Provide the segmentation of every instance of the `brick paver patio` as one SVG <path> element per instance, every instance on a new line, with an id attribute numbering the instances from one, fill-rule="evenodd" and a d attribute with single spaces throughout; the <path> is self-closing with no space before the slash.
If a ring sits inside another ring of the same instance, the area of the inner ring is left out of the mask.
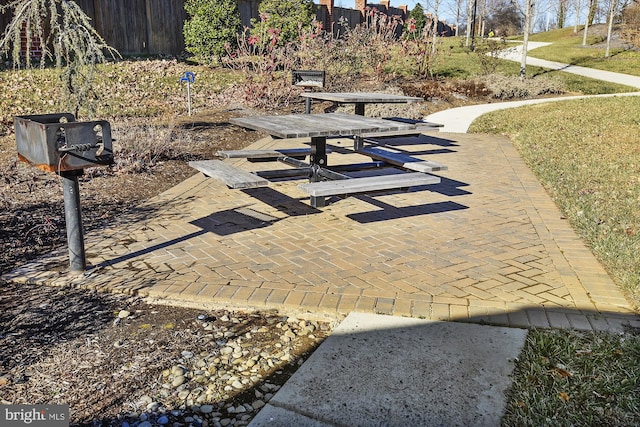
<path id="1" fill-rule="evenodd" d="M 93 231 L 86 238 L 87 259 L 94 268 L 80 277 L 57 273 L 51 266 L 67 264 L 66 251 L 27 265 L 4 278 L 51 284 L 74 283 L 91 288 L 139 294 L 172 303 L 266 309 L 339 317 L 353 310 L 432 319 L 467 321 L 521 327 L 529 326 L 619 330 L 624 323 L 640 327 L 640 322 L 615 284 L 571 228 L 508 140 L 497 136 L 435 133 L 392 141 L 392 145 L 419 157 L 446 164 L 450 170 L 435 174 L 442 178 L 442 183 L 411 192 L 398 192 L 337 199 L 324 208 L 314 209 L 297 185 L 303 181 L 282 181 L 263 189 L 233 190 L 194 171 L 194 176 L 150 201 L 109 230 Z M 362 162 L 369 160 L 343 150 L 352 140 L 331 140 L 330 163 Z M 251 148 L 302 146 L 303 140 L 272 140 L 268 138 L 256 142 Z M 237 165 L 249 170 L 283 167 L 273 163 L 252 163 L 242 160 Z"/>

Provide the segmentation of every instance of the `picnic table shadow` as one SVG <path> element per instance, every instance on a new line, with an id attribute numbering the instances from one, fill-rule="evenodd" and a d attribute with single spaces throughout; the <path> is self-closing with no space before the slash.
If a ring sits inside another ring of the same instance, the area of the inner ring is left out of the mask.
<path id="1" fill-rule="evenodd" d="M 223 210 L 190 222 L 191 224 L 218 235 L 228 235 L 253 229 L 266 228 L 284 219 L 264 213 L 247 205 L 240 207 Z M 409 206 L 397 207 L 376 198 L 375 193 L 352 196 L 377 208 L 371 211 L 345 215 L 350 219 L 362 223 L 369 223 L 458 210 L 469 209 L 464 205 L 452 201 L 432 203 L 427 203 Z M 289 217 L 305 216 L 322 213 L 322 210 L 312 207 L 301 199 L 290 196 L 270 188 L 257 188 L 241 190 L 246 194 L 271 206 L 275 207 Z M 343 197 L 336 196 L 329 199 L 329 203 L 338 203 Z M 439 187 L 438 185 L 415 187 L 415 191 L 425 190 L 429 187 Z M 401 193 L 401 189 L 396 191 L 385 191 L 384 194 Z"/>
<path id="2" fill-rule="evenodd" d="M 204 217 L 188 222 L 201 229 L 176 238 L 96 264 L 90 269 L 98 269 L 124 262 L 189 240 L 209 233 L 213 233 L 220 236 L 226 236 L 251 230 L 269 227 L 274 225 L 283 219 L 260 211 L 249 204 L 221 210 Z M 451 201 L 421 204 L 409 206 L 397 207 L 378 199 L 374 195 L 368 194 L 350 195 L 376 207 L 370 211 L 349 214 L 345 216 L 359 223 L 364 224 L 467 209 L 467 206 Z M 287 215 L 285 218 L 318 214 L 324 212 L 305 203 L 302 198 L 294 198 L 270 188 L 264 188 L 246 189 L 242 191 L 255 198 L 271 205 Z M 335 196 L 330 199 L 330 203 L 338 202 L 343 198 Z M 402 192 L 402 190 L 384 192 L 385 194 Z M 435 184 L 428 187 L 440 186 L 442 184 Z M 417 190 L 425 188 L 416 187 Z"/>

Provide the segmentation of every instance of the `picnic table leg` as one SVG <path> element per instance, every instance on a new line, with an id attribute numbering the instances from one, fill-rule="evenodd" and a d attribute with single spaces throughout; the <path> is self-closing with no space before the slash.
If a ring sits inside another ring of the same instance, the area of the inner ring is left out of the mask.
<path id="1" fill-rule="evenodd" d="M 355 114 L 357 115 L 364 116 L 365 112 L 365 103 L 355 103 Z"/>
<path id="2" fill-rule="evenodd" d="M 311 170 L 310 182 L 317 182 L 321 180 L 321 177 L 319 173 L 321 168 L 326 167 L 327 163 L 326 144 L 326 137 L 311 137 L 311 152 L 310 156 Z M 325 207 L 325 196 L 311 196 L 310 201 L 312 207 Z"/>
<path id="3" fill-rule="evenodd" d="M 364 146 L 364 138 L 358 135 L 355 135 L 354 138 L 354 151 L 356 151 L 362 149 Z"/>

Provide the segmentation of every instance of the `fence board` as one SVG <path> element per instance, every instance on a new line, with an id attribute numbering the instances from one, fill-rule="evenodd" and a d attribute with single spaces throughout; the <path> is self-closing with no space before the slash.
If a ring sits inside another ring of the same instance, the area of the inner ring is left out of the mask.
<path id="1" fill-rule="evenodd" d="M 4 13 L 0 13 L 0 35 L 3 35 L 5 31 L 6 27 L 7 27 L 11 20 L 11 15 L 9 11 L 8 11 Z M 4 5 L 8 2 L 5 0 L 0 0 L 0 5 Z"/>
<path id="2" fill-rule="evenodd" d="M 180 54 L 184 49 L 183 24 L 187 17 L 184 7 L 184 0 L 146 0 L 148 5 L 147 8 L 147 14 L 150 18 L 149 28 L 148 53 L 167 53 Z M 161 2 L 162 6 L 156 4 Z"/>
<path id="3" fill-rule="evenodd" d="M 243 27 L 251 27 L 251 19 L 254 18 L 258 19 L 259 15 L 258 8 L 259 0 L 237 0 L 238 7 L 240 15 L 241 21 Z"/>
<path id="4" fill-rule="evenodd" d="M 101 34 L 108 44 L 115 48 L 123 54 L 148 53 L 148 43 L 146 7 L 145 0 L 115 0 L 110 2 L 100 1 L 94 1 L 95 15 L 95 28 Z M 163 0 L 155 0 L 159 2 Z"/>
<path id="5" fill-rule="evenodd" d="M 185 0 L 74 0 L 91 19 L 94 27 L 107 43 L 123 54 L 168 54 L 179 55 L 184 51 L 183 24 L 188 17 L 184 8 Z M 334 34 L 340 34 L 340 29 L 338 23 L 341 17 L 345 19 L 351 29 L 361 22 L 359 10 L 333 7 Z M 249 27 L 252 18 L 259 18 L 258 10 L 259 0 L 237 0 L 242 25 Z M 3 32 L 10 20 L 9 14 L 0 14 L 0 28 Z M 326 8 L 318 7 L 317 19 L 322 22 L 326 22 Z M 1 4 L 8 0 L 0 0 Z"/>

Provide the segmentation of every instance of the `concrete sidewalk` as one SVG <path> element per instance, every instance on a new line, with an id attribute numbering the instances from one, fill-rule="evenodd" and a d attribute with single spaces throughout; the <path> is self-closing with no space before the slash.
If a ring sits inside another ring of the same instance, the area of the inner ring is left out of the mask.
<path id="1" fill-rule="evenodd" d="M 565 101 L 575 99 L 599 97 L 639 96 L 640 92 L 629 92 L 629 93 L 594 95 L 586 95 L 514 101 L 510 102 L 499 102 L 455 108 L 434 113 L 424 118 L 425 121 L 442 124 L 441 131 L 445 132 L 466 133 L 474 120 L 484 114 L 504 109 L 536 104 L 551 102 Z M 560 63 L 538 59 L 528 56 L 526 61 L 528 65 L 538 66 L 554 70 L 558 70 L 604 81 L 621 84 L 640 89 L 640 77 Z M 502 51 L 500 57 L 503 59 L 520 62 L 522 55 L 522 43 Z M 528 51 L 550 44 L 541 42 L 529 42 Z"/>
<path id="2" fill-rule="evenodd" d="M 251 422 L 250 427 L 399 426 L 439 426 L 482 427 L 499 426 L 506 404 L 506 396 L 515 362 L 525 343 L 527 330 L 484 326 L 452 322 L 442 322 L 359 313 L 352 313 L 332 333 Z"/>
<path id="3" fill-rule="evenodd" d="M 640 89 L 640 76 L 636 76 L 584 67 L 540 59 L 533 57 L 527 55 L 526 64 L 532 66 L 537 66 L 553 70 L 557 70 L 587 77 L 603 81 L 629 86 L 635 88 Z M 503 59 L 519 62 L 522 60 L 523 47 L 522 43 L 514 42 L 518 44 L 502 51 L 499 57 Z M 537 48 L 546 46 L 552 44 L 543 42 L 529 42 L 527 52 L 528 53 Z"/>

